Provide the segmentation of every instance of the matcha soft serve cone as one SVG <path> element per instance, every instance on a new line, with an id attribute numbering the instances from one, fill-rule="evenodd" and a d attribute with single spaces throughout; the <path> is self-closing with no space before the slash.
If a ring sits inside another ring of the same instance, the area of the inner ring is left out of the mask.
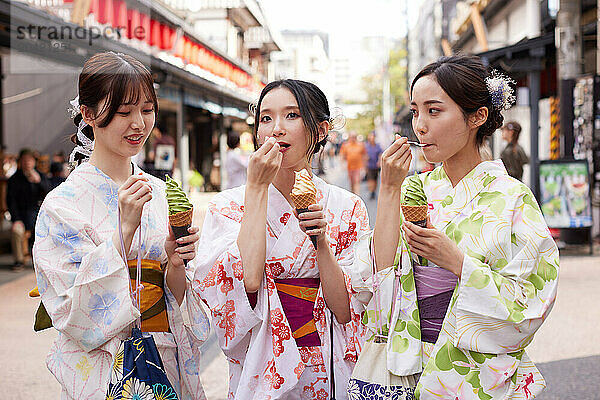
<path id="1" fill-rule="evenodd" d="M 302 169 L 301 171 L 295 171 L 295 180 L 294 185 L 290 194 L 295 207 L 299 215 L 304 212 L 308 212 L 308 207 L 312 204 L 316 204 L 316 188 L 312 180 L 310 175 L 306 169 Z M 317 247 L 317 240 L 316 236 L 310 236 L 312 242 L 316 250 Z"/>
<path id="2" fill-rule="evenodd" d="M 168 175 L 166 177 L 166 195 L 169 212 L 169 221 L 175 237 L 177 239 L 181 237 L 189 235 L 188 228 L 191 226 L 193 213 L 193 206 L 182 189 L 180 187 L 177 182 Z"/>
<path id="3" fill-rule="evenodd" d="M 402 210 L 405 220 L 409 221 L 417 225 L 424 227 L 426 226 L 427 214 L 428 207 L 427 198 L 424 191 L 422 182 L 418 175 L 416 174 L 408 177 L 402 195 L 401 204 Z"/>

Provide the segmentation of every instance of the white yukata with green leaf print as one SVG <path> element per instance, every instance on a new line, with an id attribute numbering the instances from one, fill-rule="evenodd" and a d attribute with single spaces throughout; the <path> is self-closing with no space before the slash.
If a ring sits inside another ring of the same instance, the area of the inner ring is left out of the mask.
<path id="1" fill-rule="evenodd" d="M 398 247 L 397 260 L 401 259 L 402 280 L 391 325 L 395 327 L 388 334 L 388 368 L 394 375 L 403 376 L 421 373 L 415 395 L 416 399 L 455 399 L 466 400 L 511 399 L 532 399 L 544 389 L 545 381 L 524 350 L 552 308 L 556 295 L 559 261 L 559 254 L 534 197 L 529 188 L 508 175 L 500 160 L 481 162 L 453 188 L 442 167 L 420 175 L 429 204 L 429 216 L 432 224 L 451 238 L 465 254 L 461 276 L 455 289 L 436 344 L 421 342 L 419 315 L 415 282 L 409 252 L 403 244 Z M 352 282 L 359 298 L 369 298 L 360 293 L 372 290 L 368 278 L 373 272 L 369 251 L 370 235 L 365 235 L 356 246 L 355 265 L 365 280 Z M 372 333 L 375 329 L 374 306 L 371 301 L 363 319 Z"/>

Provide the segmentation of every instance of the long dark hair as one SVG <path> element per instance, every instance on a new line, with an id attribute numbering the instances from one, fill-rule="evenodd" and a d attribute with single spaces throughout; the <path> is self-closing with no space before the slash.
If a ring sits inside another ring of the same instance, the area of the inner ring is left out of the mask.
<path id="1" fill-rule="evenodd" d="M 112 120 L 119 107 L 123 104 L 138 104 L 142 95 L 153 101 L 155 116 L 158 112 L 158 102 L 154 88 L 152 75 L 144 65 L 134 58 L 126 54 L 110 52 L 97 53 L 86 61 L 80 74 L 78 88 L 79 104 L 87 107 L 92 110 L 95 118 L 107 112 L 98 124 L 99 127 L 106 127 Z M 91 126 L 86 126 L 82 131 L 89 139 L 94 140 L 94 133 Z M 78 126 L 83 117 L 79 112 L 74 119 L 74 124 Z M 71 137 L 72 142 L 78 145 L 82 144 L 74 133 Z M 78 152 L 74 157 L 77 162 L 86 157 Z M 107 99 L 101 110 L 98 109 L 100 101 Z"/>
<path id="2" fill-rule="evenodd" d="M 309 144 L 307 152 L 307 157 L 311 157 L 318 152 L 327 143 L 327 135 L 321 140 L 319 140 L 319 123 L 330 120 L 330 111 L 327 99 L 324 93 L 315 85 L 306 81 L 290 79 L 284 79 L 271 82 L 265 86 L 261 92 L 256 108 L 254 129 L 255 145 L 257 144 L 257 138 L 258 126 L 260 122 L 260 110 L 262 101 L 266 94 L 272 90 L 279 87 L 283 87 L 289 90 L 296 99 L 304 126 L 309 131 Z"/>
<path id="3" fill-rule="evenodd" d="M 425 76 L 433 75 L 437 82 L 453 101 L 460 106 L 466 119 L 470 115 L 483 107 L 488 108 L 488 117 L 484 124 L 479 127 L 476 137 L 476 144 L 480 147 L 486 137 L 490 136 L 503 124 L 503 117 L 499 110 L 492 105 L 492 100 L 485 81 L 490 75 L 490 71 L 477 56 L 459 55 L 443 57 L 427 65 L 415 76 L 410 87 L 411 97 L 415 83 L 421 78 Z"/>

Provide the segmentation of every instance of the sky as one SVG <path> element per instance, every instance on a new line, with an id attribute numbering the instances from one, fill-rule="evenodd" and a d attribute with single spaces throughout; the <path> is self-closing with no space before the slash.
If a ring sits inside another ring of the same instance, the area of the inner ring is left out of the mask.
<path id="1" fill-rule="evenodd" d="M 339 47 L 341 43 L 366 36 L 383 36 L 395 38 L 405 37 L 406 31 L 403 13 L 406 0 L 294 0 L 259 0 L 270 26 L 277 31 L 289 29 L 294 30 L 320 30 L 330 34 L 330 41 L 334 47 Z M 414 16 L 415 4 L 422 0 L 412 0 L 409 7 L 410 19 L 415 20 Z"/>

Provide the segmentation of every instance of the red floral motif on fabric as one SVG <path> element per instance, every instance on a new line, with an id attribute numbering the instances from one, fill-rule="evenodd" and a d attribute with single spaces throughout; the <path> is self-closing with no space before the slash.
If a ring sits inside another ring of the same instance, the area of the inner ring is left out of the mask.
<path id="1" fill-rule="evenodd" d="M 289 327 L 286 322 L 285 317 L 281 309 L 276 308 L 270 312 L 272 328 L 273 350 L 275 356 L 278 357 L 284 350 L 284 340 L 288 340 L 291 339 L 291 331 Z"/>
<path id="2" fill-rule="evenodd" d="M 284 273 L 284 269 L 282 263 L 278 261 L 279 262 L 266 263 L 266 267 L 268 271 L 269 276 L 274 278 L 277 277 L 283 273 Z"/>
<path id="3" fill-rule="evenodd" d="M 320 347 L 316 346 L 311 346 L 307 347 L 298 347 L 300 353 L 301 359 L 306 365 L 312 366 L 317 365 L 321 365 L 324 363 L 322 353 Z"/>
<path id="4" fill-rule="evenodd" d="M 227 276 L 225 269 L 223 265 L 223 261 L 221 260 L 216 263 L 211 269 L 203 281 L 203 287 L 206 288 L 213 286 L 220 285 L 220 289 L 222 293 L 227 294 L 234 289 L 233 284 L 233 278 Z"/>
<path id="5" fill-rule="evenodd" d="M 270 389 L 279 389 L 285 380 L 280 374 L 276 372 L 274 359 L 268 363 L 265 373 L 264 379 L 266 383 Z"/>
<path id="6" fill-rule="evenodd" d="M 304 362 L 300 361 L 294 370 L 294 372 L 296 375 L 297 379 L 301 379 L 300 378 L 305 368 Z"/>
<path id="7" fill-rule="evenodd" d="M 232 300 L 227 300 L 223 306 L 219 308 L 215 308 L 212 313 L 214 318 L 218 321 L 217 326 L 225 330 L 224 339 L 225 337 L 225 344 L 227 345 L 229 339 L 233 339 L 235 336 L 235 319 L 236 317 L 234 301 Z"/>
<path id="8" fill-rule="evenodd" d="M 286 225 L 291 215 L 291 214 L 287 212 L 285 213 L 284 213 L 280 219 L 280 222 L 284 225 Z"/>
<path id="9" fill-rule="evenodd" d="M 242 218 L 243 214 L 243 206 L 240 207 L 238 204 L 233 201 L 230 202 L 230 207 L 217 208 L 214 203 L 210 203 L 208 208 L 210 212 L 220 214 L 226 217 L 241 223 Z"/>

